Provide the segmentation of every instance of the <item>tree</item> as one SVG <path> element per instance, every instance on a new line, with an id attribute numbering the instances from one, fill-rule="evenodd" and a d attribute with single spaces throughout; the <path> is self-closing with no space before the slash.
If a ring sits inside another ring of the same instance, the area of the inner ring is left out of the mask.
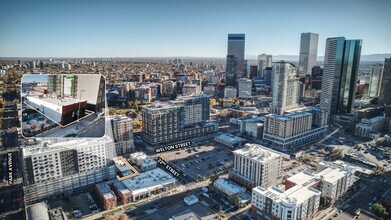
<path id="1" fill-rule="evenodd" d="M 230 203 L 232 204 L 237 208 L 239 208 L 240 205 L 238 196 L 236 195 L 232 195 L 230 199 Z"/>
<path id="2" fill-rule="evenodd" d="M 211 178 L 210 176 L 210 180 L 212 184 L 219 178 L 219 177 L 220 176 L 215 173 Z"/>
<path id="3" fill-rule="evenodd" d="M 376 203 L 372 206 L 372 210 L 375 214 L 376 215 L 381 218 L 387 219 L 388 214 L 389 214 L 386 209 L 387 208 L 383 207 L 380 203 Z"/>
<path id="4" fill-rule="evenodd" d="M 239 100 L 239 104 L 240 106 L 244 106 L 245 102 L 244 104 L 244 101 L 241 100 L 240 102 Z"/>

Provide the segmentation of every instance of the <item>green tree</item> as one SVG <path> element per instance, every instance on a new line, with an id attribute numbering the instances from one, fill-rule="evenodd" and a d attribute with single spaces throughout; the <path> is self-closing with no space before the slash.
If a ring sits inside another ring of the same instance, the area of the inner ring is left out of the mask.
<path id="1" fill-rule="evenodd" d="M 241 100 L 239 103 L 240 106 L 244 106 L 245 102 L 244 104 L 244 101 Z"/>
<path id="2" fill-rule="evenodd" d="M 386 208 L 381 205 L 383 204 L 377 203 L 376 203 L 372 206 L 372 210 L 375 214 L 376 215 L 381 218 L 386 219 L 387 219 L 389 213 L 387 212 Z"/>

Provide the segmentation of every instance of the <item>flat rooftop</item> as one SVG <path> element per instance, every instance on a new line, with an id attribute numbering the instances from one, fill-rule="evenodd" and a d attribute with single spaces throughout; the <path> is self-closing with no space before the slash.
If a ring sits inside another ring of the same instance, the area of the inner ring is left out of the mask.
<path id="1" fill-rule="evenodd" d="M 117 180 L 121 180 L 133 177 L 139 175 L 138 171 L 133 168 L 126 160 L 126 159 L 121 156 L 118 157 L 114 158 L 113 159 L 113 160 L 117 169 L 119 170 L 122 176 L 117 176 Z"/>
<path id="2" fill-rule="evenodd" d="M 80 138 L 74 139 L 67 141 L 59 141 L 58 139 L 48 140 L 39 140 L 36 144 L 28 145 L 24 147 L 23 148 L 23 155 L 26 156 L 38 155 L 42 153 L 44 153 L 58 151 L 65 149 L 75 149 L 83 147 L 87 147 L 100 144 L 105 144 L 114 141 L 110 137 L 105 135 L 101 138 Z"/>
<path id="3" fill-rule="evenodd" d="M 96 186 L 102 195 L 106 200 L 109 199 L 115 199 L 116 197 L 115 195 L 106 183 L 98 183 L 100 184 L 96 184 Z"/>
<path id="4" fill-rule="evenodd" d="M 289 181 L 296 184 L 296 185 L 300 185 L 309 184 L 318 181 L 320 181 L 320 178 L 316 176 L 316 175 L 309 172 L 303 171 L 302 171 L 288 178 L 287 181 Z"/>
<path id="5" fill-rule="evenodd" d="M 298 185 L 296 185 L 289 189 L 290 190 L 285 191 L 275 186 L 270 187 L 266 189 L 262 187 L 259 186 L 254 188 L 253 190 L 257 193 L 272 199 L 273 201 L 277 202 L 286 201 L 284 202 L 297 203 L 301 203 L 316 195 L 320 195 L 321 191 L 309 187 Z"/>
<path id="6" fill-rule="evenodd" d="M 226 190 L 232 193 L 233 194 L 237 194 L 243 191 L 244 191 L 244 187 L 242 187 L 226 179 L 222 178 L 215 180 L 215 184 L 216 184 L 222 187 Z"/>
<path id="7" fill-rule="evenodd" d="M 171 184 L 176 182 L 177 180 L 172 176 L 168 173 L 164 171 L 160 168 L 156 168 L 151 170 L 143 172 L 138 175 L 121 181 L 124 185 L 125 187 L 131 191 L 133 195 L 135 195 L 150 191 L 154 189 L 162 187 L 165 185 Z"/>
<path id="8" fill-rule="evenodd" d="M 240 143 L 245 141 L 247 140 L 240 137 L 227 133 L 224 134 L 222 134 L 216 137 L 216 138 L 228 143 L 233 144 L 234 144 Z"/>
<path id="9" fill-rule="evenodd" d="M 348 172 L 340 169 L 336 169 L 328 168 L 316 174 L 321 177 L 322 177 L 323 181 L 325 181 L 333 183 L 337 182 L 340 179 L 347 175 Z"/>
<path id="10" fill-rule="evenodd" d="M 244 148 L 243 148 L 233 151 L 234 154 L 236 154 L 250 158 L 259 162 L 265 162 L 271 159 L 274 159 L 282 156 L 282 154 L 278 152 L 260 145 L 256 144 L 245 144 Z"/>
<path id="11" fill-rule="evenodd" d="M 45 103 L 54 105 L 59 106 L 66 106 L 70 105 L 77 104 L 80 102 L 85 102 L 87 101 L 82 99 L 66 98 L 59 99 L 57 98 L 44 97 L 40 98 L 35 96 L 28 96 L 25 98 L 30 101 L 36 103 L 40 103 L 45 104 Z"/>

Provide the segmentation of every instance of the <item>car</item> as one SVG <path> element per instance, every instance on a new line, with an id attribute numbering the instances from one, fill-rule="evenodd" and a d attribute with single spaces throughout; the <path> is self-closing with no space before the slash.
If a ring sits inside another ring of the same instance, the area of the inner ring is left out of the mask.
<path id="1" fill-rule="evenodd" d="M 370 208 L 373 204 L 371 201 L 369 204 L 368 202 L 368 206 L 370 206 Z"/>

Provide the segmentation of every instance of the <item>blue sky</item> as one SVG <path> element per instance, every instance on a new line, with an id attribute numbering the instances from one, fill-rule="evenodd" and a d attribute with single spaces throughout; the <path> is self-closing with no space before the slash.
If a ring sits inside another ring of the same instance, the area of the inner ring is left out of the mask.
<path id="1" fill-rule="evenodd" d="M 343 36 L 349 39 L 363 39 L 362 54 L 391 53 L 391 1 L 387 0 L 291 0 L 268 1 L 256 0 L 237 1 L 226 0 L 200 1 L 173 0 L 103 1 L 97 0 L 69 1 L 32 1 L 6 0 L 1 3 L 3 9 L 0 15 L 0 57 L 132 57 L 183 56 L 225 57 L 227 50 L 227 33 L 246 33 L 246 55 L 265 53 L 276 55 L 281 54 L 297 55 L 299 51 L 300 35 L 303 31 L 319 33 L 319 57 L 324 55 L 325 38 Z"/>

